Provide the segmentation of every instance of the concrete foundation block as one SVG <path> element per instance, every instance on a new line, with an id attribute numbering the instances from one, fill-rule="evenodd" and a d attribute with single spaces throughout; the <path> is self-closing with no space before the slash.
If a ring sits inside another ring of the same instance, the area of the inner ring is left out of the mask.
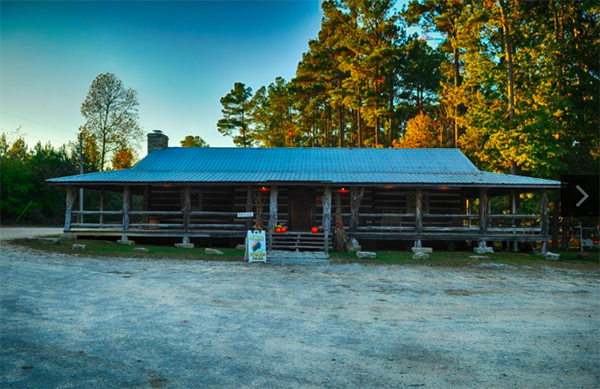
<path id="1" fill-rule="evenodd" d="M 134 245 L 136 241 L 130 240 L 126 239 L 128 240 L 117 240 L 117 243 L 121 244 L 130 245 Z"/>
<path id="2" fill-rule="evenodd" d="M 133 248 L 133 252 L 136 253 L 149 253 L 149 249 L 140 247 L 135 247 L 137 248 Z"/>
<path id="3" fill-rule="evenodd" d="M 193 243 L 176 243 L 174 246 L 178 248 L 193 249 L 195 247 Z"/>
<path id="4" fill-rule="evenodd" d="M 376 253 L 374 252 L 358 251 L 357 253 L 357 257 L 360 259 L 376 259 Z"/>
<path id="5" fill-rule="evenodd" d="M 77 238 L 78 237 L 74 234 L 70 233 L 65 233 L 60 235 L 59 239 L 64 241 L 65 240 L 76 240 Z"/>
<path id="6" fill-rule="evenodd" d="M 224 255 L 224 253 L 219 250 L 214 249 L 210 248 L 206 248 L 205 250 L 205 254 L 212 255 Z"/>
<path id="7" fill-rule="evenodd" d="M 72 250 L 78 251 L 80 250 L 84 250 L 86 249 L 86 245 L 80 244 L 73 244 L 72 246 Z"/>
<path id="8" fill-rule="evenodd" d="M 245 244 L 240 244 L 236 246 L 236 250 L 245 250 Z"/>
<path id="9" fill-rule="evenodd" d="M 423 252 L 415 252 L 414 256 L 413 254 L 413 259 L 416 260 L 424 260 L 429 258 L 429 256 L 427 253 Z"/>
<path id="10" fill-rule="evenodd" d="M 477 254 L 493 254 L 494 252 L 494 251 L 492 247 L 476 247 L 472 250 Z"/>
<path id="11" fill-rule="evenodd" d="M 546 260 L 557 261 L 560 259 L 560 254 L 553 253 L 549 252 L 547 252 L 545 256 L 545 258 Z"/>
<path id="12" fill-rule="evenodd" d="M 474 255 L 469 257 L 471 259 L 481 260 L 490 259 L 490 257 L 489 256 L 479 255 Z"/>
<path id="13" fill-rule="evenodd" d="M 429 254 L 433 252 L 433 249 L 429 247 L 413 247 L 412 250 L 413 253 L 425 253 Z"/>

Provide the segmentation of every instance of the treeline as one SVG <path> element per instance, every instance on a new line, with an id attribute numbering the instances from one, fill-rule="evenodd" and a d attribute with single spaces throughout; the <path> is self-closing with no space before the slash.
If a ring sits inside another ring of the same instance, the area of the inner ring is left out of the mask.
<path id="1" fill-rule="evenodd" d="M 599 139 L 599 52 L 598 1 L 539 1 L 497 0 L 475 1 L 433 0 L 412 1 L 400 12 L 388 0 L 329 0 L 322 3 L 324 17 L 318 37 L 309 42 L 309 50 L 303 54 L 294 78 L 288 81 L 280 77 L 255 91 L 240 82 L 221 100 L 223 116 L 216 126 L 223 135 L 232 136 L 236 146 L 285 147 L 459 147 L 483 169 L 555 178 L 566 172 L 595 172 L 600 152 Z M 410 25 L 419 25 L 435 47 L 417 35 L 405 32 Z"/>
<path id="2" fill-rule="evenodd" d="M 13 142 L 8 141 L 5 133 L 0 135 L 0 215 L 2 222 L 31 222 L 57 225 L 64 221 L 65 203 L 65 188 L 48 185 L 45 181 L 47 178 L 79 174 L 79 156 L 72 144 L 68 146 L 64 145 L 56 149 L 49 144 L 43 145 L 40 141 L 30 150 L 21 136 L 17 137 Z"/>

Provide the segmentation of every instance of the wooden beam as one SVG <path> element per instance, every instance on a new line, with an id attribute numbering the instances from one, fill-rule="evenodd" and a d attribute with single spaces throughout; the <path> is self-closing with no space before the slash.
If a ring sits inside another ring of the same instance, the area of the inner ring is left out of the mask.
<path id="1" fill-rule="evenodd" d="M 95 215 L 121 215 L 122 213 L 122 211 L 82 211 L 84 212 L 76 211 L 72 211 L 73 214 Z M 132 212 L 129 213 L 132 214 Z"/>
<path id="2" fill-rule="evenodd" d="M 72 186 L 68 185 L 70 186 L 67 186 L 66 201 L 66 207 L 65 220 L 64 231 L 66 232 L 70 231 L 71 227 L 71 222 L 73 206 L 74 204 L 75 198 Z"/>
<path id="3" fill-rule="evenodd" d="M 325 186 L 322 199 L 323 211 L 323 226 L 325 235 L 324 250 L 325 254 L 329 252 L 329 236 L 331 228 L 331 217 L 332 195 L 330 186 Z"/>
<path id="4" fill-rule="evenodd" d="M 127 231 L 129 230 L 130 218 L 129 214 L 131 201 L 130 189 L 131 188 L 127 185 L 124 186 L 123 195 L 123 212 L 122 225 L 123 231 Z"/>
<path id="5" fill-rule="evenodd" d="M 245 224 L 238 224 L 190 224 L 190 228 L 194 229 L 195 228 L 228 228 L 243 229 L 245 228 Z"/>
<path id="6" fill-rule="evenodd" d="M 278 211 L 277 206 L 278 186 L 271 186 L 270 191 L 270 202 L 269 211 L 268 234 L 268 247 L 271 251 L 272 243 L 272 234 L 276 224 L 277 226 L 277 213 Z"/>
<path id="7" fill-rule="evenodd" d="M 548 250 L 548 233 L 549 215 L 548 204 L 547 189 L 540 189 L 540 200 L 539 204 L 540 208 L 540 223 L 541 235 L 545 238 L 542 242 L 542 246 L 541 251 L 542 254 L 546 254 Z M 582 239 L 582 237 L 579 238 Z"/>
<path id="8" fill-rule="evenodd" d="M 182 212 L 183 212 L 183 219 L 184 229 L 185 231 L 189 231 L 190 220 L 191 202 L 191 186 L 187 184 L 184 188 L 184 200 Z"/>
<path id="9" fill-rule="evenodd" d="M 349 231 L 354 234 L 357 230 L 359 222 L 360 211 L 360 207 L 364 193 L 364 187 L 351 187 L 351 208 L 349 226 Z"/>
<path id="10" fill-rule="evenodd" d="M 253 195 L 252 188 L 251 186 L 247 186 L 246 191 L 246 212 L 252 212 L 253 208 Z M 253 218 L 249 217 L 246 221 L 246 230 L 251 230 L 252 226 L 252 222 Z"/>
<path id="11" fill-rule="evenodd" d="M 162 216 L 171 215 L 175 215 L 180 216 L 178 215 L 183 215 L 183 211 L 131 211 L 130 210 L 129 215 L 164 215 Z M 193 215 L 193 212 L 189 213 Z"/>
<path id="12" fill-rule="evenodd" d="M 423 230 L 423 215 L 422 192 L 422 188 L 416 189 L 415 202 L 415 233 L 418 237 L 422 234 Z M 420 238 L 415 241 L 415 247 L 421 247 L 421 240 Z"/>
<path id="13" fill-rule="evenodd" d="M 487 235 L 488 217 L 489 204 L 488 195 L 488 188 L 480 188 L 479 205 L 479 227 L 480 235 L 484 236 Z M 481 240 L 479 245 L 485 247 L 485 240 Z"/>

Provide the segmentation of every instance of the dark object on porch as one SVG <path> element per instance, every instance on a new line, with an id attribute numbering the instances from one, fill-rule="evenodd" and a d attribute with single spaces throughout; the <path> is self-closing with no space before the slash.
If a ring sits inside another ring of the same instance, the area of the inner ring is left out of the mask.
<path id="1" fill-rule="evenodd" d="M 548 238 L 548 209 L 547 190 L 561 187 L 559 182 L 528 177 L 479 171 L 458 149 L 369 149 L 293 148 L 276 149 L 234 148 L 167 148 L 167 137 L 160 133 L 149 134 L 149 146 L 153 151 L 132 169 L 88 174 L 51 179 L 50 183 L 67 185 L 67 210 L 64 230 L 83 236 L 174 237 L 187 241 L 200 238 L 226 238 L 242 240 L 249 228 L 267 225 L 267 245 L 270 250 L 274 244 L 302 249 L 316 244 L 308 231 L 314 226 L 322 227 L 319 244 L 325 252 L 330 249 L 332 194 L 340 198 L 341 230 L 337 231 L 343 249 L 343 234 L 360 241 L 414 241 L 416 247 L 424 241 L 472 241 L 482 243 L 496 241 L 541 241 L 545 252 Z M 511 209 L 499 214 L 489 214 L 489 196 L 515 196 L 532 190 L 540 193 L 540 213 L 535 215 L 518 215 Z M 77 187 L 95 190 L 100 197 L 99 208 L 75 212 Z M 104 195 L 122 194 L 122 207 L 107 209 Z M 275 225 L 286 225 L 290 228 L 286 234 L 274 234 Z M 71 217 L 86 215 L 85 223 Z M 243 216 L 253 212 L 253 217 Z"/>

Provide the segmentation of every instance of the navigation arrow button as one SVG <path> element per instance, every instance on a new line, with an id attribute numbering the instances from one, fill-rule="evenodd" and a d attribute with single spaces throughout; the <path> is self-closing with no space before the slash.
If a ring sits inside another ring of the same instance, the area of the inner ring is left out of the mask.
<path id="1" fill-rule="evenodd" d="M 578 185 L 577 184 L 576 189 L 578 189 L 584 196 L 576 205 L 576 207 L 578 207 L 590 196 Z"/>

